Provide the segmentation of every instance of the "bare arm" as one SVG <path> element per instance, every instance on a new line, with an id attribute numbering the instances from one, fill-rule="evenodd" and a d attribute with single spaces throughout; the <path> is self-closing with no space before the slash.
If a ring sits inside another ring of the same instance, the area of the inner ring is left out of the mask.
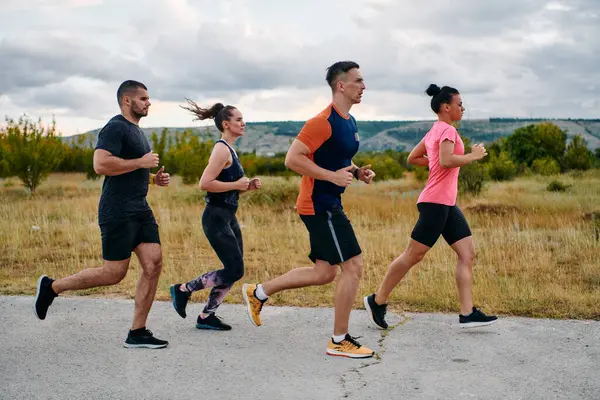
<path id="1" fill-rule="evenodd" d="M 330 181 L 334 172 L 320 167 L 307 157 L 310 153 L 309 149 L 302 141 L 295 139 L 287 153 L 285 161 L 285 166 L 301 175 L 311 177 L 320 180 Z"/>
<path id="2" fill-rule="evenodd" d="M 439 151 L 440 165 L 445 168 L 452 168 L 461 167 L 483 158 L 487 155 L 487 153 L 483 145 L 479 144 L 472 146 L 472 152 L 464 155 L 457 155 L 453 153 L 455 144 L 449 140 L 444 140 L 440 145 Z"/>
<path id="3" fill-rule="evenodd" d="M 320 180 L 328 181 L 342 187 L 346 187 L 350 185 L 353 176 L 352 171 L 357 167 L 353 164 L 337 171 L 331 171 L 320 167 L 307 157 L 311 153 L 308 147 L 301 141 L 297 139 L 292 144 L 286 155 L 285 166 L 301 175 L 311 177 Z"/>
<path id="4" fill-rule="evenodd" d="M 94 170 L 98 175 L 113 176 L 121 175 L 141 168 L 152 168 L 158 166 L 158 154 L 150 152 L 137 159 L 123 159 L 112 155 L 109 151 L 101 149 L 94 150 L 93 163 Z"/>
<path id="5" fill-rule="evenodd" d="M 249 178 L 243 177 L 235 182 L 223 182 L 216 180 L 221 171 L 224 169 L 231 156 L 229 149 L 223 144 L 217 144 L 212 151 L 208 164 L 201 177 L 199 185 L 201 190 L 205 190 L 214 193 L 220 193 L 235 190 L 247 190 L 249 182 Z"/>
<path id="6" fill-rule="evenodd" d="M 426 167 L 429 165 L 429 161 L 426 155 L 426 147 L 423 140 L 417 144 L 412 150 L 409 155 L 407 159 L 407 163 L 413 165 L 418 166 L 422 166 Z"/>

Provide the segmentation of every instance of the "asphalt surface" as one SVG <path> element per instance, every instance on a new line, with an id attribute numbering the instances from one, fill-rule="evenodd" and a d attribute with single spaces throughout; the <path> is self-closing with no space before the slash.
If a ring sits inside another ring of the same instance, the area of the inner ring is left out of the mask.
<path id="1" fill-rule="evenodd" d="M 332 327 L 333 309 L 325 309 L 264 306 L 262 327 L 250 325 L 244 305 L 222 305 L 219 315 L 234 327 L 230 332 L 201 331 L 195 328 L 195 317 L 202 309 L 202 304 L 189 304 L 187 320 L 181 319 L 167 302 L 155 302 L 147 325 L 156 336 L 170 341 L 166 350 L 126 349 L 122 346 L 133 315 L 133 301 L 59 297 L 50 308 L 46 321 L 37 320 L 32 311 L 33 297 L 0 296 L 0 399 L 368 399 L 600 399 L 600 322 L 514 318 L 503 318 L 493 326 L 469 330 L 459 329 L 457 315 L 415 314 L 389 316 L 395 327 L 387 332 L 370 327 L 364 310 L 353 310 L 350 327 L 352 336 L 362 336 L 359 341 L 377 352 L 376 357 L 364 361 L 324 355 Z"/>

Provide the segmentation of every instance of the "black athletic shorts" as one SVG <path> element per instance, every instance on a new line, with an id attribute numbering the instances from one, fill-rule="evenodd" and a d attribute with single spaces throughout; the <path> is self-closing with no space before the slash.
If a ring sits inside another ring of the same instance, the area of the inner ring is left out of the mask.
<path id="1" fill-rule="evenodd" d="M 321 260 L 325 261 L 332 265 L 337 265 L 358 255 L 362 252 L 350 222 L 342 209 L 335 209 L 331 211 L 319 212 L 314 215 L 299 215 L 308 230 L 311 249 L 309 257 L 312 261 Z"/>
<path id="2" fill-rule="evenodd" d="M 417 205 L 420 215 L 411 235 L 412 239 L 429 247 L 433 247 L 441 234 L 450 246 L 460 240 L 472 235 L 470 228 L 462 212 L 458 206 L 450 206 L 433 203 L 418 203 Z"/>
<path id="3" fill-rule="evenodd" d="M 100 226 L 102 241 L 102 256 L 104 260 L 111 261 L 117 261 L 124 260 L 130 257 L 133 250 L 141 243 L 156 243 L 160 244 L 158 226 L 151 210 L 150 210 L 131 217 L 123 218 L 110 221 L 104 221 L 99 224 Z"/>

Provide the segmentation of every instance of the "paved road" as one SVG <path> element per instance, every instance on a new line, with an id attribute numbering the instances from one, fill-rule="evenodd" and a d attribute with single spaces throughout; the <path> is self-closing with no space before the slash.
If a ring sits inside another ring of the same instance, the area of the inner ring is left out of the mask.
<path id="1" fill-rule="evenodd" d="M 32 297 L 0 297 L 0 399 L 360 399 L 600 399 L 600 321 L 567 321 L 506 318 L 491 327 L 467 331 L 459 330 L 455 315 L 413 314 L 393 317 L 398 324 L 392 331 L 383 332 L 368 327 L 363 309 L 352 313 L 351 333 L 377 351 L 377 357 L 366 361 L 325 356 L 324 352 L 331 329 L 332 309 L 284 308 L 265 307 L 262 327 L 256 328 L 249 323 L 241 305 L 223 305 L 220 315 L 235 328 L 229 332 L 197 331 L 194 318 L 182 319 L 172 310 L 170 303 L 157 302 L 152 309 L 149 326 L 157 336 L 170 340 L 169 348 L 163 350 L 127 349 L 122 347 L 133 311 L 133 301 L 62 297 L 55 300 L 45 321 L 38 321 L 32 313 Z M 201 312 L 202 304 L 190 304 L 188 314 Z"/>

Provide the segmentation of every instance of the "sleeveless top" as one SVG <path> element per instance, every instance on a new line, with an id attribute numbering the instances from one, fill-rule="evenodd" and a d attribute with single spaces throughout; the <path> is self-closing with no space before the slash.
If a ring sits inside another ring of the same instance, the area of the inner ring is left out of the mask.
<path id="1" fill-rule="evenodd" d="M 225 144 L 229 148 L 232 158 L 232 164 L 228 167 L 223 169 L 217 177 L 216 180 L 223 182 L 235 182 L 244 176 L 244 170 L 234 149 L 224 140 L 220 139 L 214 144 L 221 142 Z M 237 209 L 238 205 L 239 194 L 239 190 L 231 190 L 229 191 L 219 193 L 207 192 L 206 199 L 207 204 L 215 205 L 233 209 Z"/>

